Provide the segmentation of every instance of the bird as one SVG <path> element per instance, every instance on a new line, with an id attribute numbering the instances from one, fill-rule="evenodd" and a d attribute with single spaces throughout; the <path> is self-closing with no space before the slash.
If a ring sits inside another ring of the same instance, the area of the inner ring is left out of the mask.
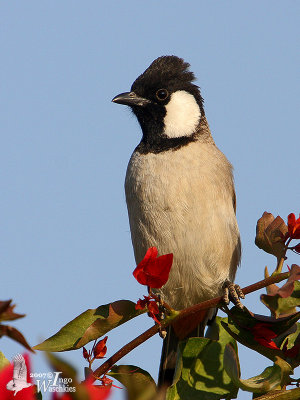
<path id="1" fill-rule="evenodd" d="M 13 379 L 8 382 L 6 386 L 7 390 L 14 391 L 14 396 L 20 391 L 25 388 L 32 386 L 32 384 L 28 382 L 27 381 L 27 369 L 24 357 L 20 354 L 18 354 L 14 357 L 13 361 L 14 365 L 13 374 Z"/>
<path id="2" fill-rule="evenodd" d="M 199 88 L 194 82 L 196 78 L 190 70 L 190 64 L 175 55 L 157 57 L 150 65 L 132 84 L 130 92 L 121 93 L 113 98 L 111 102 L 129 106 L 139 122 L 142 132 L 141 140 L 133 152 L 128 165 L 125 180 L 125 190 L 132 242 L 137 265 L 142 260 L 148 248 L 156 246 L 160 254 L 173 253 L 173 263 L 167 283 L 155 292 L 174 309 L 180 310 L 222 294 L 228 287 L 235 298 L 242 297 L 238 286 L 233 284 L 237 268 L 240 263 L 241 253 L 241 242 L 236 216 L 236 199 L 233 175 L 233 167 L 214 142 L 205 114 L 204 101 Z M 170 327 L 163 343 L 158 382 L 159 386 L 172 384 L 176 362 L 177 344 L 182 337 L 203 336 L 206 324 L 216 311 L 211 311 L 203 314 L 199 320 L 189 321 L 190 327 L 186 327 L 186 333 L 177 333 Z M 180 321 L 184 332 L 187 321 Z"/>

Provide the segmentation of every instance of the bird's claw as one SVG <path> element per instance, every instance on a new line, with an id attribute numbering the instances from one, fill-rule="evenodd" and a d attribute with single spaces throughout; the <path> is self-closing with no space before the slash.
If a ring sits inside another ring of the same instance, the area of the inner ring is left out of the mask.
<path id="1" fill-rule="evenodd" d="M 167 335 L 167 331 L 165 327 L 161 327 L 160 325 L 159 331 L 159 335 L 162 339 L 166 339 L 165 338 Z"/>
<path id="2" fill-rule="evenodd" d="M 162 301 L 161 295 L 157 295 L 156 298 L 156 302 L 158 306 L 159 310 L 158 319 L 160 321 L 164 319 L 165 317 L 165 309 L 163 303 L 163 299 Z M 159 335 L 163 340 L 167 335 L 167 329 L 161 326 L 159 328 Z"/>
<path id="3" fill-rule="evenodd" d="M 240 300 L 245 298 L 244 294 L 242 290 L 238 284 L 235 284 L 228 280 L 227 279 L 224 283 L 223 288 L 223 299 L 226 305 L 228 305 L 231 299 L 232 301 L 237 307 L 242 308 L 244 307 Z"/>

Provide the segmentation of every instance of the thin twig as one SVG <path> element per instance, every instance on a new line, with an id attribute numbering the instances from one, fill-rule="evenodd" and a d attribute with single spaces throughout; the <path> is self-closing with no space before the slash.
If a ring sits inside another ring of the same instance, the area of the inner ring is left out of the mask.
<path id="1" fill-rule="evenodd" d="M 99 377 L 108 372 L 112 367 L 116 363 L 127 354 L 135 348 L 159 332 L 160 327 L 165 327 L 174 322 L 179 320 L 184 317 L 198 312 L 203 310 L 215 307 L 220 303 L 222 303 L 223 298 L 221 296 L 211 299 L 182 310 L 178 316 L 172 320 L 168 322 L 161 321 L 161 326 L 157 324 L 153 326 L 131 341 L 124 346 L 113 355 L 92 373 L 95 380 Z M 280 282 L 288 278 L 290 274 L 289 272 L 285 272 L 274 276 L 269 277 L 254 284 L 248 286 L 242 289 L 243 293 L 246 295 L 270 285 Z"/>
<path id="2" fill-rule="evenodd" d="M 286 260 L 286 253 L 289 248 L 289 243 L 291 242 L 292 238 L 290 237 L 287 241 L 284 247 L 282 255 L 278 258 L 277 265 L 275 271 L 277 273 L 281 273 L 283 265 L 284 265 L 284 261 Z"/>

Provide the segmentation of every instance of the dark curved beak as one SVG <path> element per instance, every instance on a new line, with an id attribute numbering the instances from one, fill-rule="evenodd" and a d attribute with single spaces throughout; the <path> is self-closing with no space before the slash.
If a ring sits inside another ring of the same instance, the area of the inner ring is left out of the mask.
<path id="1" fill-rule="evenodd" d="M 112 102 L 129 106 L 139 106 L 143 107 L 150 103 L 151 103 L 151 101 L 142 97 L 138 96 L 135 92 L 126 92 L 120 94 L 116 96 L 112 99 Z"/>

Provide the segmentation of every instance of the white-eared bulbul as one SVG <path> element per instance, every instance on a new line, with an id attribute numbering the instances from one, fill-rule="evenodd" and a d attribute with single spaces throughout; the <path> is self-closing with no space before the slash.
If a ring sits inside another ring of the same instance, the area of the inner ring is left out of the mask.
<path id="1" fill-rule="evenodd" d="M 142 138 L 132 155 L 128 165 L 125 183 L 125 188 L 131 233 L 136 262 L 140 263 L 149 247 L 156 246 L 160 255 L 173 252 L 174 259 L 168 282 L 158 292 L 167 303 L 175 309 L 179 310 L 208 299 L 221 295 L 224 282 L 233 281 L 241 255 L 240 236 L 235 214 L 236 202 L 231 164 L 214 143 L 204 111 L 203 100 L 198 87 L 194 83 L 195 77 L 184 60 L 175 56 L 164 56 L 156 59 L 133 83 L 130 92 L 123 93 L 114 97 L 113 102 L 129 106 L 139 121 L 142 131 Z M 159 383 L 171 384 L 174 371 L 178 338 L 172 328 L 164 340 L 160 371 Z M 187 329 L 188 334 L 203 336 L 207 315 L 196 331 L 191 332 Z"/>

